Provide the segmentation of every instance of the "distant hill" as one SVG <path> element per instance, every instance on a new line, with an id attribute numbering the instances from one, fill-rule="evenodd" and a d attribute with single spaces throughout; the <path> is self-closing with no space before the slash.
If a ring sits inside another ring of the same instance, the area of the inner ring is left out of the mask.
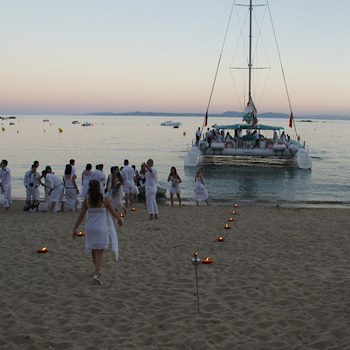
<path id="1" fill-rule="evenodd" d="M 206 113 L 190 113 L 192 112 L 184 113 L 155 112 L 147 112 L 136 111 L 132 112 L 128 112 L 118 113 L 108 112 L 86 113 L 81 115 L 98 116 L 146 116 L 144 117 L 153 116 L 176 117 L 204 117 Z M 294 116 L 295 119 L 323 119 L 321 120 L 329 119 L 346 120 L 350 120 L 350 116 L 343 116 L 321 115 L 309 115 L 307 116 Z M 268 112 L 258 114 L 258 118 L 270 118 L 289 119 L 291 115 L 283 113 L 278 113 Z M 227 111 L 221 114 L 215 113 L 209 113 L 209 117 L 233 117 L 238 118 L 242 117 L 242 113 L 235 111 Z"/>

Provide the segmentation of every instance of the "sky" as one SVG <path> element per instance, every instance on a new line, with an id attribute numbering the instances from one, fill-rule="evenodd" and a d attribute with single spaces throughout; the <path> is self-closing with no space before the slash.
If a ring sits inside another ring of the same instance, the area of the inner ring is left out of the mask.
<path id="1" fill-rule="evenodd" d="M 237 37 L 248 38 L 233 15 L 224 50 L 221 52 L 233 1 L 225 0 L 0 0 L 0 115 L 33 114 L 74 114 L 96 112 L 129 112 L 136 111 L 205 113 L 208 103 L 220 54 L 221 62 L 208 112 L 242 111 L 246 102 L 247 88 L 237 83 L 237 76 L 241 77 L 247 70 L 233 70 L 228 67 L 246 66 L 244 52 L 237 54 Z M 346 0 L 331 2 L 324 0 L 268 0 L 292 108 L 294 115 L 350 115 L 350 46 L 348 42 L 350 35 L 350 3 Z M 260 85 L 260 92 L 254 90 L 254 100 L 260 112 L 273 112 L 290 113 L 275 43 L 266 7 L 255 7 L 254 19 L 260 29 L 252 36 L 259 39 L 262 48 L 268 52 L 266 57 L 257 55 L 254 64 L 271 69 L 261 70 L 269 79 L 255 78 L 254 84 Z M 253 1 L 261 5 L 265 0 Z M 235 3 L 246 3 L 242 0 Z"/>

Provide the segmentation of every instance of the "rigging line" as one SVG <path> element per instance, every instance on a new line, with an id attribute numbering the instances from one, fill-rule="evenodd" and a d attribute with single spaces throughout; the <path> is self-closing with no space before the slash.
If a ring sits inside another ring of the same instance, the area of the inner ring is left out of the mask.
<path id="1" fill-rule="evenodd" d="M 291 114 L 291 116 L 293 123 L 296 135 L 298 135 L 296 127 L 294 120 L 294 118 L 292 118 L 293 114 L 292 108 L 286 81 L 284 70 L 282 63 L 280 52 L 277 40 L 277 38 L 271 13 L 269 3 L 269 1 L 267 0 L 268 8 L 270 19 L 272 26 L 273 32 L 278 54 L 284 82 L 287 96 L 288 101 Z"/>
<path id="2" fill-rule="evenodd" d="M 202 131 L 203 131 L 205 124 L 206 121 L 208 116 L 208 112 L 214 89 L 219 69 L 223 51 L 225 44 L 229 27 L 232 15 L 233 10 L 236 0 L 234 0 L 233 3 L 230 13 L 229 19 L 226 30 L 222 46 L 218 63 L 214 79 L 210 95 L 207 107 L 206 112 L 205 118 L 203 122 Z"/>

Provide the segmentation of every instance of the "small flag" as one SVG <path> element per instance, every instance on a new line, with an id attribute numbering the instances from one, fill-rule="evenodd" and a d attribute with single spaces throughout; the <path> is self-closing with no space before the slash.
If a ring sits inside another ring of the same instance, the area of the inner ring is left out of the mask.
<path id="1" fill-rule="evenodd" d="M 294 117 L 293 119 L 293 113 L 291 112 L 289 123 L 289 127 L 292 128 L 293 126 L 293 121 Z"/>
<path id="2" fill-rule="evenodd" d="M 205 117 L 205 126 L 207 126 L 208 116 L 208 112 L 207 110 Z"/>

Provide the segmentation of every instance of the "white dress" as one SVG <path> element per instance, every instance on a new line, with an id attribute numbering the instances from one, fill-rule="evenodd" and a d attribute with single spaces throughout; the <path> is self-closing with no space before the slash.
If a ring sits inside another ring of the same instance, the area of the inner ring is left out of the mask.
<path id="1" fill-rule="evenodd" d="M 170 176 L 170 185 L 169 192 L 172 194 L 179 194 L 181 191 L 181 187 L 179 181 L 177 177 Z"/>
<path id="2" fill-rule="evenodd" d="M 80 197 L 74 185 L 73 180 L 73 174 L 70 175 L 72 176 L 68 179 L 64 177 L 63 178 L 65 190 L 65 209 L 67 210 L 71 210 L 75 209 L 80 200 Z"/>
<path id="3" fill-rule="evenodd" d="M 81 193 L 81 197 L 87 197 L 87 195 L 89 187 L 90 176 L 91 172 L 89 175 L 83 175 L 83 184 Z"/>
<path id="4" fill-rule="evenodd" d="M 87 216 L 85 228 L 86 237 L 85 244 L 85 251 L 88 253 L 92 249 L 107 249 L 109 244 L 109 234 L 111 238 L 112 248 L 115 253 L 116 260 L 118 260 L 118 239 L 113 220 L 111 215 L 106 208 L 104 201 L 102 207 L 96 208 L 90 208 L 87 200 L 88 209 L 87 210 Z"/>
<path id="5" fill-rule="evenodd" d="M 195 186 L 194 190 L 196 198 L 196 201 L 199 202 L 206 201 L 204 200 L 208 199 L 208 193 L 205 186 L 202 184 L 201 179 L 200 177 L 196 177 L 195 180 Z"/>
<path id="6" fill-rule="evenodd" d="M 111 187 L 108 193 L 108 197 L 110 200 L 114 208 L 119 209 L 117 210 L 122 210 L 124 207 L 122 200 L 122 199 L 124 195 L 123 186 L 120 185 L 120 186 L 116 192 L 117 193 L 113 193 L 113 187 Z M 119 183 L 119 181 L 116 182 L 114 186 L 117 186 Z"/>

